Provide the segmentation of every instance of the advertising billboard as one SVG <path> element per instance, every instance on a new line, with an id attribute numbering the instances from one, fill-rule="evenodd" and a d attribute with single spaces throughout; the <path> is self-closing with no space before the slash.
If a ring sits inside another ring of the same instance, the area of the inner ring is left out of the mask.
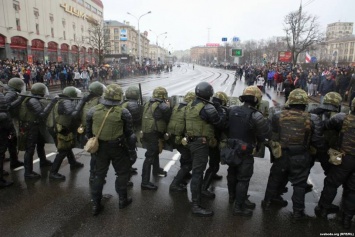
<path id="1" fill-rule="evenodd" d="M 292 62 L 292 53 L 289 51 L 279 51 L 278 54 L 278 62 L 288 62 L 286 63 Z"/>

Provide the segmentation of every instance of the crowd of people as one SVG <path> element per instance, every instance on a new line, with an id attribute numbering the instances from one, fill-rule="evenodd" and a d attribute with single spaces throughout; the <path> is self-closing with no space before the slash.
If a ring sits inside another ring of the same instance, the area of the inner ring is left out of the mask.
<path id="1" fill-rule="evenodd" d="M 98 80 L 106 85 L 108 80 L 116 81 L 122 78 L 141 75 L 147 75 L 153 73 L 158 74 L 164 71 L 167 72 L 171 72 L 174 65 L 170 64 L 149 65 L 141 66 L 137 64 L 115 64 L 111 65 L 107 64 L 99 66 L 93 65 L 79 66 L 76 64 L 52 63 L 44 64 L 40 63 L 32 64 L 17 60 L 3 59 L 5 60 L 0 60 L 0 81 L 6 84 L 10 78 L 17 77 L 23 79 L 27 89 L 30 89 L 33 84 L 38 82 L 43 83 L 47 86 L 60 85 L 62 89 L 71 85 L 84 90 L 88 89 L 88 83 L 94 81 Z"/>
<path id="2" fill-rule="evenodd" d="M 279 95 L 285 95 L 285 101 L 287 101 L 289 93 L 294 89 L 300 88 L 306 91 L 308 96 L 314 97 L 319 96 L 321 101 L 327 92 L 336 92 L 340 94 L 344 101 L 348 101 L 350 107 L 350 102 L 355 96 L 355 78 L 354 74 L 355 72 L 354 68 L 349 66 L 345 67 L 321 67 L 313 69 L 304 69 L 299 65 L 293 68 L 289 65 L 270 65 L 259 67 L 248 65 L 244 65 L 237 68 L 235 74 L 241 81 L 242 75 L 245 75 L 245 81 L 247 85 L 251 85 L 256 84 L 263 92 L 267 89 L 273 88 L 277 93 Z"/>
<path id="3" fill-rule="evenodd" d="M 96 137 L 99 147 L 95 150 L 87 149 L 91 152 L 90 179 L 93 216 L 102 212 L 102 192 L 109 166 L 112 162 L 116 175 L 115 188 L 119 196 L 119 209 L 125 208 L 133 202 L 128 193 L 128 187 L 134 184 L 128 180 L 137 171 L 133 166 L 137 158 L 137 143 L 139 139 L 146 150 L 142 171 L 141 190 L 156 191 L 159 187 L 151 181 L 151 174 L 163 176 L 168 175 L 159 165 L 159 155 L 167 144 L 178 150 L 181 155 L 180 161 L 181 166 L 170 186 L 169 192 L 187 192 L 187 180 L 191 179 L 190 184 L 192 204 L 191 211 L 196 216 L 208 217 L 214 215 L 213 211 L 203 207 L 200 202 L 202 198 L 215 199 L 215 194 L 209 188 L 214 179 L 220 178 L 218 172 L 221 161 L 228 165 L 227 183 L 230 203 L 234 203 L 233 214 L 237 216 L 251 216 L 256 205 L 248 199 L 249 183 L 254 171 L 254 156 L 263 146 L 269 147 L 272 165 L 264 198 L 261 205 L 264 211 L 268 211 L 275 205 L 284 207 L 289 203 L 282 198 L 288 182 L 292 184 L 293 219 L 297 221 L 305 218 L 305 194 L 313 188 L 306 182 L 315 161 L 319 161 L 326 175 L 324 186 L 320 200 L 315 210 L 317 216 L 326 218 L 327 214 L 339 212 L 339 207 L 332 203 L 340 185 L 344 185 L 342 215 L 344 228 L 350 228 L 355 211 L 355 99 L 351 99 L 350 114 L 341 113 L 340 109 L 343 98 L 339 92 L 327 91 L 323 96 L 321 106 L 309 112 L 306 109 L 310 96 L 303 84 L 301 73 L 302 69 L 297 69 L 294 77 L 292 72 L 285 72 L 281 70 L 275 70 L 273 77 L 274 83 L 266 83 L 270 79 L 265 80 L 264 85 L 274 86 L 280 94 L 286 89 L 285 81 L 291 79 L 294 87 L 288 93 L 286 106 L 278 112 L 266 117 L 259 111 L 262 98 L 262 83 L 247 86 L 239 98 L 243 105 L 227 107 L 229 98 L 223 91 L 214 92 L 212 85 L 206 82 L 201 82 L 196 85 L 195 92 L 188 92 L 182 101 L 171 108 L 167 90 L 162 87 L 154 88 L 151 99 L 141 105 L 142 99 L 138 87 L 132 85 L 124 92 L 118 84 L 105 85 L 97 80 L 88 85 L 88 92 L 79 98 L 78 90 L 73 86 L 66 86 L 61 93 L 50 101 L 44 100 L 44 96 L 48 94 L 48 87 L 40 81 L 31 85 L 30 95 L 19 94 L 25 90 L 26 84 L 21 78 L 15 77 L 2 84 L 4 91 L 0 95 L 0 139 L 5 142 L 0 143 L 0 188 L 11 186 L 12 182 L 5 179 L 6 172 L 2 169 L 6 150 L 9 149 L 11 169 L 24 165 L 25 170 L 24 175 L 25 179 L 39 179 L 41 175 L 33 171 L 33 157 L 36 150 L 40 161 L 40 167 L 50 167 L 49 179 L 63 181 L 67 178 L 59 172 L 63 160 L 67 157 L 71 170 L 80 169 L 84 165 L 76 160 L 72 150 L 78 140 L 83 148 L 89 139 Z M 45 129 L 53 138 L 58 151 L 53 163 L 45 157 L 46 138 L 43 133 Z M 270 73 L 257 68 L 247 67 L 245 71 L 247 82 L 253 78 L 267 77 Z M 24 151 L 24 162 L 19 161 L 17 149 Z M 323 93 L 322 88 L 324 80 L 319 82 L 317 91 Z M 20 121 L 17 133 L 13 119 Z M 333 80 L 330 75 L 325 73 L 326 80 Z M 80 73 L 75 70 L 74 80 Z M 280 76 L 286 80 L 277 80 Z"/>

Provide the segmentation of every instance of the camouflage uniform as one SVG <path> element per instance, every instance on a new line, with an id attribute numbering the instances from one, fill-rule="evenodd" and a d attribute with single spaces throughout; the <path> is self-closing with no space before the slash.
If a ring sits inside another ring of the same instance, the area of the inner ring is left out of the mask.
<path id="1" fill-rule="evenodd" d="M 324 217 L 331 212 L 327 211 L 332 207 L 332 202 L 336 196 L 338 187 L 343 184 L 346 184 L 346 189 L 343 194 L 344 201 L 343 202 L 344 213 L 343 218 L 343 224 L 346 229 L 350 228 L 352 218 L 355 213 L 355 99 L 352 99 L 351 114 L 338 113 L 325 122 L 324 126 L 326 130 L 330 129 L 339 132 L 339 144 L 337 149 L 343 153 L 342 161 L 340 165 L 333 166 L 330 170 L 324 181 L 324 187 L 318 205 L 315 209 L 316 214 Z"/>
<path id="2" fill-rule="evenodd" d="M 304 111 L 308 102 L 308 97 L 306 92 L 301 89 L 295 89 L 290 94 L 288 100 L 289 109 L 284 109 L 279 113 L 273 115 L 272 120 L 272 130 L 274 134 L 273 140 L 277 141 L 281 145 L 282 153 L 281 157 L 274 160 L 271 168 L 264 199 L 261 204 L 264 210 L 269 209 L 273 199 L 278 197 L 280 188 L 284 187 L 284 180 L 287 179 L 293 184 L 293 193 L 292 197 L 293 205 L 293 217 L 297 220 L 304 217 L 304 208 L 305 190 L 307 186 L 307 180 L 310 168 L 310 159 L 309 148 L 312 144 L 316 149 L 321 149 L 324 144 L 322 132 L 321 122 L 318 116 Z"/>
<path id="3" fill-rule="evenodd" d="M 168 125 L 167 130 L 170 136 L 170 141 L 174 144 L 174 148 L 178 150 L 181 155 L 180 160 L 181 166 L 170 186 L 169 189 L 172 192 L 183 192 L 187 191 L 187 190 L 183 183 L 184 178 L 187 176 L 192 169 L 192 160 L 191 156 L 190 151 L 186 146 L 181 143 L 181 141 L 185 135 L 186 130 L 185 125 L 185 119 L 186 107 L 188 103 L 194 100 L 196 96 L 194 92 L 188 92 L 184 98 L 184 102 L 177 104 L 173 109 L 171 117 Z"/>

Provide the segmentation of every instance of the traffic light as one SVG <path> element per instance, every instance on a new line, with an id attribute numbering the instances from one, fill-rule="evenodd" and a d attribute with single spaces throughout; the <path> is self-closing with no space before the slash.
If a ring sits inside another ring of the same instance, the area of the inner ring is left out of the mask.
<path id="1" fill-rule="evenodd" d="M 231 56 L 238 57 L 242 57 L 243 55 L 242 49 L 232 49 Z"/>

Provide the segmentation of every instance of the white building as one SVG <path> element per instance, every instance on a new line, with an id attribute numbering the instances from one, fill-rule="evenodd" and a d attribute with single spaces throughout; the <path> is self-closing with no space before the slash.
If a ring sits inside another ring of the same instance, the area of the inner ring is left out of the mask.
<path id="1" fill-rule="evenodd" d="M 103 21 L 103 5 L 101 0 L 0 0 L 0 12 L 1 16 L 0 25 L 0 58 L 6 58 L 31 62 L 49 62 L 80 63 L 80 64 L 97 62 L 97 49 L 92 48 L 87 42 L 88 34 L 88 30 Z"/>
<path id="2" fill-rule="evenodd" d="M 352 35 L 353 29 L 353 23 L 351 22 L 336 22 L 327 25 L 326 34 L 326 41 L 331 40 L 344 37 L 344 36 L 348 36 Z"/>

